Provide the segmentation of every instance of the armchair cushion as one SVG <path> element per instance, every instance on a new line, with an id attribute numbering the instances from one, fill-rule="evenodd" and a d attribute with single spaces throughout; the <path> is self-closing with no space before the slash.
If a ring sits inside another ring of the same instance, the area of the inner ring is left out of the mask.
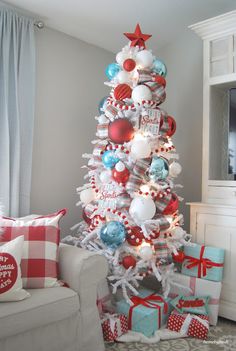
<path id="1" fill-rule="evenodd" d="M 69 288 L 61 287 L 56 287 L 52 288 L 34 289 L 29 290 L 31 297 L 25 300 L 17 302 L 7 302 L 0 305 L 0 338 L 4 338 L 31 330 L 32 329 L 47 325 L 67 318 L 74 314 L 78 314 L 80 307 L 78 294 Z"/>

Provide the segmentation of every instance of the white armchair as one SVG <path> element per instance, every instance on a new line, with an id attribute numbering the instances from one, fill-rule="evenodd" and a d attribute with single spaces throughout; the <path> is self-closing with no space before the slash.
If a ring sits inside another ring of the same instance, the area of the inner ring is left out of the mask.
<path id="1" fill-rule="evenodd" d="M 97 286 L 99 282 L 106 277 L 108 269 L 107 262 L 105 258 L 101 256 L 73 246 L 60 244 L 59 259 L 60 278 L 68 284 L 70 288 L 62 287 L 29 290 L 31 297 L 25 300 L 18 302 L 14 302 L 0 303 L 0 351 L 17 351 L 21 350 L 28 351 L 100 351 L 104 350 L 104 346 L 99 316 L 96 304 L 97 292 Z"/>

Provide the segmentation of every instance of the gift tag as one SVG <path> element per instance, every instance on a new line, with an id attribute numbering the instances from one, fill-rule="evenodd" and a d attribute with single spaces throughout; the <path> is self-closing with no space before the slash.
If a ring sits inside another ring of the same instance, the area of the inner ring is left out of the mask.
<path id="1" fill-rule="evenodd" d="M 154 136 L 158 136 L 160 127 L 161 113 L 159 109 L 146 109 L 142 114 L 140 120 L 140 128 L 143 132 L 154 135 Z"/>
<path id="2" fill-rule="evenodd" d="M 210 297 L 208 296 L 178 296 L 173 300 L 172 299 L 171 303 L 179 313 L 189 313 L 207 315 L 209 314 L 208 307 L 208 305 Z"/>

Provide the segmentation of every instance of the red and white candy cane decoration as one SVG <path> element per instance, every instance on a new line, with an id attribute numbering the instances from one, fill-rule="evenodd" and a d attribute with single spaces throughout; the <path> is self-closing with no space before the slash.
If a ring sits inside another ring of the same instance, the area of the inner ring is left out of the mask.
<path id="1" fill-rule="evenodd" d="M 120 151 L 121 151 L 128 155 L 130 152 L 129 150 L 122 145 L 118 144 L 109 144 L 108 146 L 107 144 L 106 150 L 112 150 L 117 151 L 115 150 Z"/>
<path id="2" fill-rule="evenodd" d="M 135 109 L 136 104 L 141 105 L 143 105 L 147 107 L 155 107 L 159 105 L 153 100 L 142 100 L 141 104 L 139 103 L 134 104 L 133 102 L 131 105 L 128 105 L 123 102 L 114 100 L 113 101 L 112 97 L 109 97 L 107 100 L 107 104 L 115 107 L 120 110 L 130 110 Z"/>
<path id="3" fill-rule="evenodd" d="M 168 195 L 171 191 L 171 190 L 172 189 L 168 188 L 164 191 L 160 191 L 162 192 L 158 191 L 152 190 L 144 192 L 141 190 L 139 190 L 138 194 L 141 195 L 151 196 L 153 199 L 157 200 L 159 198 L 163 198 Z"/>

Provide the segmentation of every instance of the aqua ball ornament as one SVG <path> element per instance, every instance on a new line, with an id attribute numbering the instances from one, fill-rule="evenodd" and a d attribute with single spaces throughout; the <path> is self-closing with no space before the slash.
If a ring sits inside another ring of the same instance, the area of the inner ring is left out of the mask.
<path id="1" fill-rule="evenodd" d="M 117 221 L 110 221 L 103 225 L 103 226 L 100 231 L 100 237 L 102 242 L 108 247 L 112 249 L 117 249 L 126 239 L 126 230 L 125 226 L 121 223 Z"/>
<path id="2" fill-rule="evenodd" d="M 102 114 L 103 114 L 106 107 L 107 101 L 108 96 L 106 96 L 99 102 L 98 109 L 99 113 Z"/>
<path id="3" fill-rule="evenodd" d="M 110 150 L 107 151 L 106 150 L 102 156 L 102 161 L 104 165 L 107 169 L 111 169 L 115 167 L 116 163 L 119 162 L 119 159 L 114 151 Z"/>
<path id="4" fill-rule="evenodd" d="M 160 59 L 155 59 L 153 62 L 152 70 L 156 73 L 161 76 L 166 77 L 167 73 L 167 68 L 163 61 L 159 60 Z"/>
<path id="5" fill-rule="evenodd" d="M 169 165 L 166 159 L 162 158 L 163 157 L 154 156 L 152 160 L 151 165 L 149 169 L 149 176 L 153 181 L 157 181 L 164 180 L 166 179 L 169 173 Z"/>
<path id="6" fill-rule="evenodd" d="M 105 73 L 108 79 L 111 80 L 116 76 L 121 69 L 119 65 L 116 63 L 112 63 L 108 65 L 105 71 Z"/>

